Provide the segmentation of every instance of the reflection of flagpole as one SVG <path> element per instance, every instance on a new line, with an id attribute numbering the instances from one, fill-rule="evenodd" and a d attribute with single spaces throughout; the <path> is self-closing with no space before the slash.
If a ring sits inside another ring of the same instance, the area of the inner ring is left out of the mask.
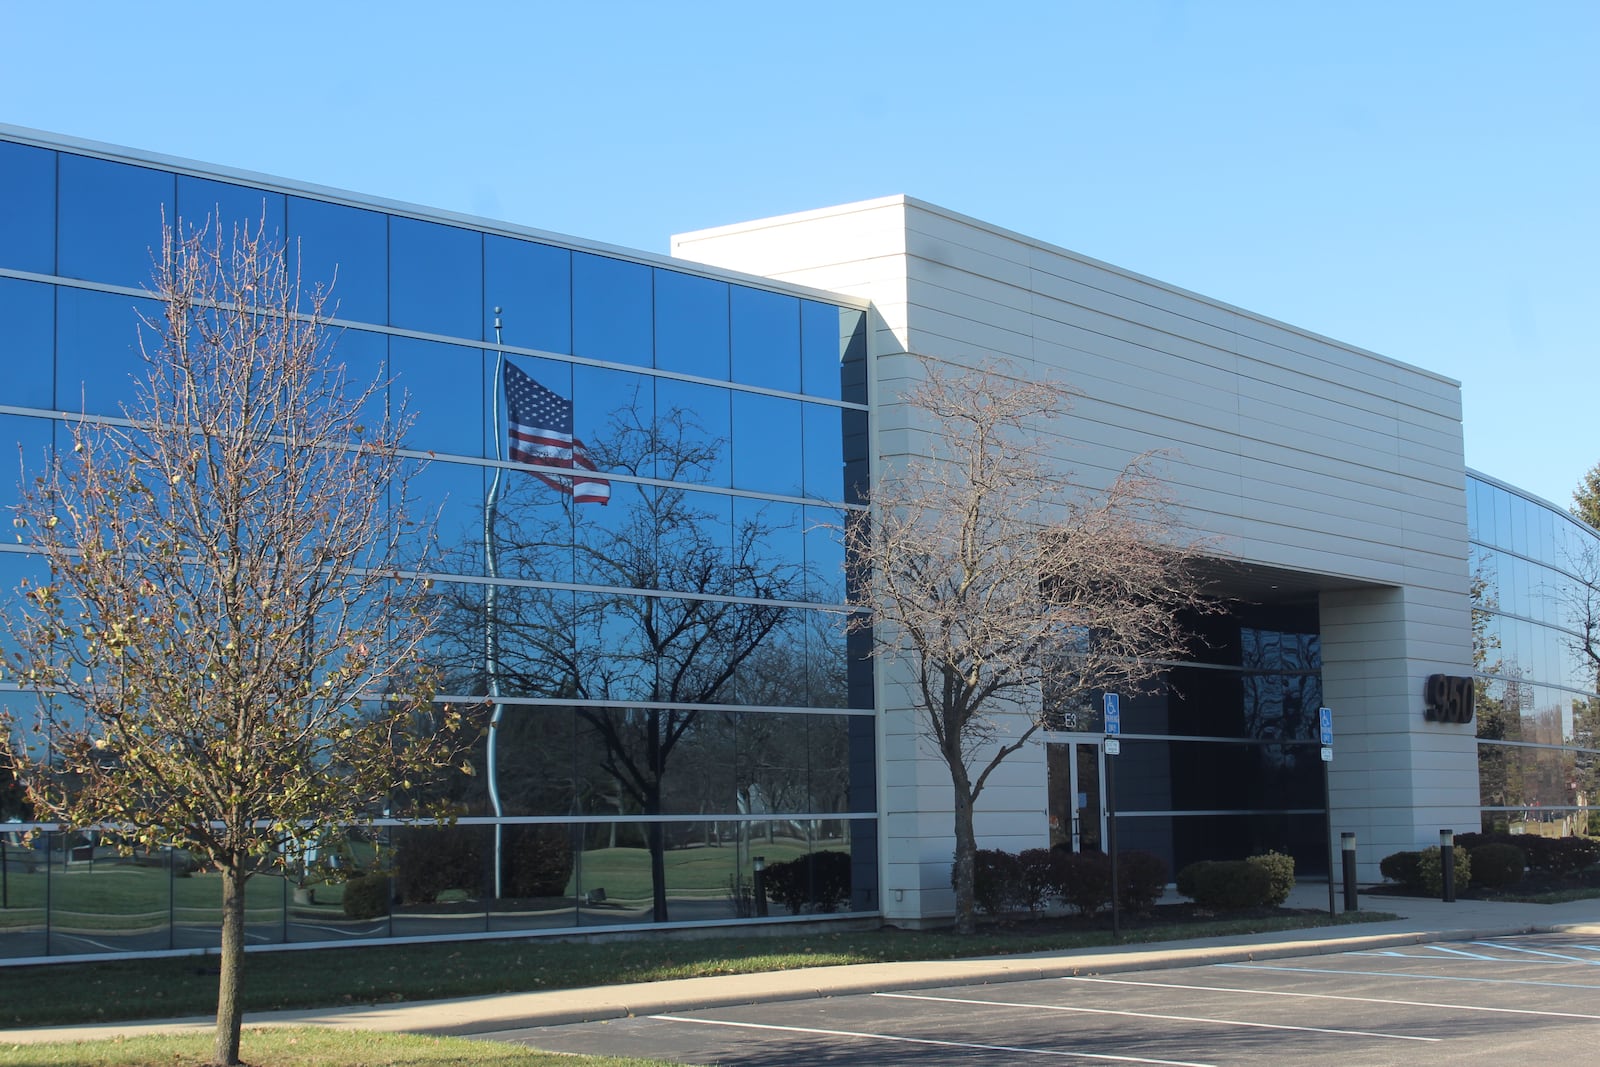
<path id="1" fill-rule="evenodd" d="M 485 665 L 489 697 L 495 698 L 487 743 L 487 784 L 492 813 L 496 819 L 494 827 L 494 897 L 499 900 L 502 894 L 502 805 L 499 793 L 496 742 L 504 706 L 501 700 L 497 598 L 497 564 L 495 534 L 498 500 L 504 468 L 497 464 L 491 486 L 485 501 L 484 518 L 484 541 L 486 572 L 489 582 L 486 592 Z M 501 344 L 501 308 L 496 306 L 494 324 L 497 353 L 496 369 L 492 389 L 493 430 L 497 462 L 504 460 L 505 434 L 500 424 L 500 401 L 505 356 Z"/>

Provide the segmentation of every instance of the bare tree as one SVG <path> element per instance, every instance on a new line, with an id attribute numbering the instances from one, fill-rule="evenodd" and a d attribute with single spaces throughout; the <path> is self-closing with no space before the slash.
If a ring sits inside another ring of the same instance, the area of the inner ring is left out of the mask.
<path id="1" fill-rule="evenodd" d="M 990 776 L 1006 758 L 1027 744 L 1042 724 L 1040 689 L 1047 675 L 1054 699 L 1073 704 L 1097 690 L 1131 690 L 1160 676 L 1160 662 L 1178 657 L 1185 642 L 1179 612 L 1204 605 L 1191 566 L 1195 551 L 1173 537 L 1158 486 L 1137 460 L 1102 494 L 1075 491 L 1036 436 L 1041 425 L 1065 413 L 1070 393 L 1060 383 L 1020 381 L 1000 367 L 955 372 L 924 360 L 924 380 L 906 400 L 928 429 L 926 454 L 889 471 L 873 485 L 871 520 L 851 523 L 845 532 L 852 601 L 870 611 L 857 625 L 871 627 L 877 657 L 905 667 L 922 726 L 949 770 L 954 790 L 954 872 L 958 931 L 974 931 L 974 806 Z"/>
<path id="2" fill-rule="evenodd" d="M 408 461 L 399 453 L 399 421 L 363 426 L 365 411 L 382 407 L 383 381 L 350 387 L 331 356 L 321 288 L 305 291 L 260 229 L 182 231 L 167 229 L 154 279 L 163 312 L 140 331 L 144 368 L 120 421 L 81 420 L 72 427 L 72 447 L 43 470 L 19 507 L 18 526 L 49 566 L 49 579 L 23 589 L 15 628 L 20 678 L 45 696 L 38 737 L 23 747 L 17 771 L 38 814 L 74 827 L 107 826 L 129 845 L 184 847 L 221 873 L 221 963 L 213 1063 L 239 1063 L 246 882 L 254 875 L 297 862 L 295 844 L 313 830 L 376 815 L 451 760 L 457 716 L 431 705 L 428 672 L 417 653 L 433 622 L 417 584 L 396 571 Z"/>

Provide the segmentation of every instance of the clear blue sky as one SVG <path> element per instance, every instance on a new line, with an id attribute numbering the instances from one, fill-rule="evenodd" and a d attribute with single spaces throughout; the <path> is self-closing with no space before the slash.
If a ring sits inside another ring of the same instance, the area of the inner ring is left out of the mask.
<path id="1" fill-rule="evenodd" d="M 670 233 L 893 193 L 906 193 L 1462 380 L 1468 464 L 1565 506 L 1581 474 L 1600 459 L 1595 423 L 1600 230 L 1600 2 L 1255 2 L 857 3 L 347 2 L 73 4 L 0 0 L 0 121 L 496 218 L 658 252 Z"/>

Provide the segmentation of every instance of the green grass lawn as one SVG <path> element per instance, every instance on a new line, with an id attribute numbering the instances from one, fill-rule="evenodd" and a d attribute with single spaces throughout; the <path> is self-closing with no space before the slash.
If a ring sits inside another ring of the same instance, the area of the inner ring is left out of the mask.
<path id="1" fill-rule="evenodd" d="M 406 1067 L 671 1067 L 659 1061 L 566 1055 L 542 1052 L 511 1044 L 464 1039 L 315 1028 L 246 1028 L 241 1038 L 241 1059 L 255 1067 Z M 0 1067 L 196 1067 L 210 1063 L 211 1034 L 156 1036 L 74 1043 L 6 1045 L 0 1034 Z"/>
<path id="2" fill-rule="evenodd" d="M 746 935 L 688 940 L 660 937 L 574 942 L 535 939 L 357 947 L 254 954 L 247 957 L 243 989 L 246 1011 L 398 1002 L 780 970 L 822 965 L 957 958 L 1089 947 L 1117 943 L 1106 930 L 1029 934 L 1023 926 L 965 937 L 947 933 L 876 930 L 761 937 Z M 213 1014 L 217 983 L 215 958 L 195 956 L 91 963 L 61 963 L 4 969 L 8 994 L 0 999 L 0 1027 L 21 1027 Z M 1124 929 L 1122 943 L 1293 929 L 1333 922 L 1322 913 Z M 1385 921 L 1393 915 L 1359 911 L 1338 921 Z"/>

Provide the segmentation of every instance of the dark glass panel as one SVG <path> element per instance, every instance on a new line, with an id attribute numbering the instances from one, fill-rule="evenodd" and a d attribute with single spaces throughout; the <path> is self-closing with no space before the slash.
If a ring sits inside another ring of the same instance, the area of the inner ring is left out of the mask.
<path id="1" fill-rule="evenodd" d="M 53 407 L 54 327 L 54 286 L 0 277 L 0 321 L 6 325 L 0 336 L 0 364 L 5 367 L 5 383 L 0 395 L 6 404 L 44 408 Z M 0 248 L 4 247 L 4 236 L 0 234 Z"/>
<path id="2" fill-rule="evenodd" d="M 392 936 L 440 936 L 484 932 L 487 928 L 486 909 L 493 895 L 496 842 L 493 827 L 475 824 L 447 826 L 401 826 L 390 831 L 393 848 L 393 873 L 390 879 L 394 902 L 390 917 Z"/>
<path id="3" fill-rule="evenodd" d="M 59 166 L 59 217 L 58 272 L 66 276 L 145 289 L 152 283 L 154 261 L 161 255 L 163 225 L 174 222 L 174 175 L 162 171 L 62 153 Z"/>
<path id="4" fill-rule="evenodd" d="M 738 738 L 735 771 L 739 810 L 751 814 L 803 813 L 810 810 L 807 753 L 807 716 L 801 714 L 745 713 L 738 716 Z"/>
<path id="5" fill-rule="evenodd" d="M 1118 849 L 1144 848 L 1167 860 L 1172 875 L 1194 861 L 1217 859 L 1239 859 L 1271 850 L 1293 856 L 1296 877 L 1325 876 L 1329 870 L 1323 814 L 1264 813 L 1241 815 L 1191 815 L 1153 819 L 1129 818 L 1118 820 Z"/>
<path id="6" fill-rule="evenodd" d="M 287 915 L 288 941 L 293 942 L 335 941 L 342 943 L 388 937 L 391 933 L 389 910 L 394 896 L 393 881 L 385 873 L 364 873 L 360 875 L 333 873 L 331 877 L 322 871 L 339 872 L 354 861 L 357 868 L 367 871 L 392 844 L 390 828 L 349 827 L 340 831 L 335 842 L 329 839 L 312 859 L 307 877 L 290 879 Z M 344 914 L 344 896 L 356 882 L 371 878 L 380 879 L 384 884 L 380 896 L 385 906 L 381 914 L 357 919 Z"/>
<path id="7" fill-rule="evenodd" d="M 656 472 L 660 478 L 726 487 L 731 484 L 731 459 L 729 445 L 731 433 L 731 396 L 727 389 L 662 378 L 654 383 L 657 437 Z"/>
<path id="8" fill-rule="evenodd" d="M 563 354 L 572 352 L 571 253 L 565 249 L 491 234 L 484 237 L 484 306 L 483 335 L 486 340 L 494 340 L 495 307 L 500 308 L 501 343 Z"/>
<path id="9" fill-rule="evenodd" d="M 0 266 L 46 274 L 55 273 L 56 232 L 56 154 L 46 149 L 0 141 Z"/>
<path id="10" fill-rule="evenodd" d="M 159 338 L 139 320 L 141 314 L 160 323 L 161 305 L 147 299 L 61 287 L 57 295 L 57 353 L 55 393 L 57 405 L 67 411 L 114 415 L 122 414 L 122 405 L 133 400 L 133 382 L 146 377 L 139 346 L 141 333 L 150 347 L 159 344 Z"/>
<path id="11" fill-rule="evenodd" d="M 485 358 L 481 350 L 396 336 L 390 339 L 391 396 L 403 399 L 414 418 L 406 437 L 406 447 L 448 455 L 479 456 L 485 436 L 483 400 Z"/>
<path id="12" fill-rule="evenodd" d="M 869 498 L 870 478 L 870 462 L 867 412 L 858 410 L 844 410 L 842 416 L 845 503 L 865 504 Z"/>
<path id="13" fill-rule="evenodd" d="M 494 775 L 503 814 L 514 816 L 567 815 L 577 810 L 574 769 L 576 716 L 570 707 L 529 706 L 510 704 L 503 707 L 498 726 L 494 728 L 496 764 L 486 768 L 489 775 Z"/>
<path id="14" fill-rule="evenodd" d="M 844 501 L 844 460 L 843 413 L 842 409 L 813 404 L 802 404 L 803 494 L 815 500 Z"/>
<path id="15" fill-rule="evenodd" d="M 655 274 L 655 366 L 660 369 L 726 381 L 729 375 L 729 287 L 726 283 L 657 268 Z"/>
<path id="16" fill-rule="evenodd" d="M 801 440 L 801 402 L 758 394 L 735 392 L 733 397 L 732 439 L 734 488 L 793 495 L 802 495 L 802 449 L 796 447 Z"/>
<path id="17" fill-rule="evenodd" d="M 741 581 L 736 590 L 743 595 L 765 595 L 776 599 L 799 600 L 806 596 L 806 583 L 802 510 L 799 505 L 743 497 L 733 498 L 735 559 L 740 565 Z"/>
<path id="18" fill-rule="evenodd" d="M 866 316 L 864 312 L 840 309 L 841 323 L 841 399 L 849 403 L 864 405 L 868 404 L 867 387 L 867 372 Z"/>
<path id="19" fill-rule="evenodd" d="M 1126 762 L 1119 757 L 1119 806 L 1135 809 L 1261 809 L 1322 807 L 1323 803 L 1319 747 L 1315 744 L 1282 745 L 1124 740 L 1123 751 L 1142 755 L 1153 746 L 1166 748 L 1171 795 L 1152 804 L 1154 797 L 1141 798 L 1123 791 L 1133 783 L 1122 773 Z"/>
<path id="20" fill-rule="evenodd" d="M 573 307 L 573 354 L 588 358 L 651 367 L 653 360 L 652 271 L 644 265 L 585 253 L 573 253 L 572 303 Z"/>
<path id="21" fill-rule="evenodd" d="M 457 227 L 396 216 L 390 218 L 389 303 L 391 326 L 481 341 L 483 317 L 483 235 Z"/>
<path id="22" fill-rule="evenodd" d="M 850 335 L 861 312 L 841 309 L 835 306 L 807 300 L 801 302 L 801 337 L 802 387 L 805 394 L 831 399 L 842 399 L 841 362 L 851 339 Z"/>
<path id="23" fill-rule="evenodd" d="M 177 178 L 177 211 L 185 233 L 203 228 L 215 235 L 219 230 L 225 242 L 241 230 L 265 239 L 271 245 L 284 246 L 286 226 L 286 199 L 283 194 L 236 184 L 179 174 Z"/>
<path id="24" fill-rule="evenodd" d="M 743 287 L 733 287 L 731 299 L 731 335 L 733 380 L 739 383 L 798 393 L 801 385 L 800 354 L 800 302 L 796 297 Z"/>
<path id="25" fill-rule="evenodd" d="M 381 213 L 298 197 L 289 197 L 287 208 L 288 230 L 288 255 L 291 272 L 298 271 L 303 296 L 302 310 L 309 308 L 309 295 L 319 290 L 332 296 L 325 313 L 342 319 L 382 325 L 388 322 L 388 256 L 387 217 Z"/>
<path id="26" fill-rule="evenodd" d="M 808 786 L 807 808 L 814 813 L 851 811 L 851 717 L 836 715 L 807 715 Z"/>

